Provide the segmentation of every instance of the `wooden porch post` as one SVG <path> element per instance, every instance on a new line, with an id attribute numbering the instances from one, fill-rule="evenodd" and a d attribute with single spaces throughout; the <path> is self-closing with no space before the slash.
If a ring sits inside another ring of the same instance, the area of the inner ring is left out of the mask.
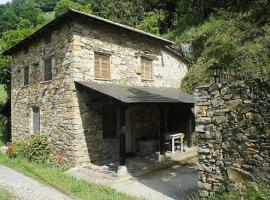
<path id="1" fill-rule="evenodd" d="M 126 114 L 125 116 L 126 108 L 122 105 L 118 107 L 119 117 L 118 116 L 119 124 L 119 160 L 119 164 L 117 172 L 118 176 L 121 176 L 126 174 L 127 173 L 127 169 L 125 165 L 126 165 L 126 126 L 125 128 L 126 122 L 125 123 Z"/>
<path id="2" fill-rule="evenodd" d="M 120 107 L 119 110 L 119 124 L 120 132 L 119 136 L 120 140 L 119 145 L 119 161 L 120 166 L 124 166 L 126 163 L 126 135 L 125 118 L 125 109 L 124 107 Z"/>
<path id="3" fill-rule="evenodd" d="M 160 145 L 159 143 L 160 149 L 160 155 L 164 155 L 165 153 L 165 139 L 166 125 L 167 121 L 166 117 L 166 113 L 164 105 L 161 105 L 160 108 Z"/>

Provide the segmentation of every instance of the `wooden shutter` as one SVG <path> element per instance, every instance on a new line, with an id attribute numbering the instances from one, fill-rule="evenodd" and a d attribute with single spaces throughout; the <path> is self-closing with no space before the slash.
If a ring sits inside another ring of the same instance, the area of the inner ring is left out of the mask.
<path id="1" fill-rule="evenodd" d="M 39 133 L 40 131 L 40 109 L 36 107 L 34 107 L 33 109 L 32 107 L 33 115 L 33 134 Z"/>
<path id="2" fill-rule="evenodd" d="M 29 66 L 25 66 L 24 69 L 24 85 L 28 85 L 29 83 Z"/>
<path id="3" fill-rule="evenodd" d="M 116 137 L 117 133 L 117 109 L 111 106 L 109 107 L 104 107 L 103 112 L 103 138 L 109 138 Z"/>
<path id="4" fill-rule="evenodd" d="M 94 67 L 95 73 L 95 78 L 110 78 L 110 56 L 108 55 L 98 54 L 100 53 L 95 53 L 95 63 Z"/>
<path id="5" fill-rule="evenodd" d="M 45 60 L 44 63 L 44 81 L 52 80 L 52 58 L 49 58 Z"/>
<path id="6" fill-rule="evenodd" d="M 151 80 L 152 78 L 152 72 L 153 74 L 152 65 L 152 60 L 145 58 L 141 58 L 141 67 L 142 77 L 143 79 L 147 79 Z"/>

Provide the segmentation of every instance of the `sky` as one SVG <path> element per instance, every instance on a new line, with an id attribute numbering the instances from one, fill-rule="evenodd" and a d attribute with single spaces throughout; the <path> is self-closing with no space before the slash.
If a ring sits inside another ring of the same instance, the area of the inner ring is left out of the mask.
<path id="1" fill-rule="evenodd" d="M 11 1 L 12 0 L 0 0 L 0 4 L 4 4 Z"/>

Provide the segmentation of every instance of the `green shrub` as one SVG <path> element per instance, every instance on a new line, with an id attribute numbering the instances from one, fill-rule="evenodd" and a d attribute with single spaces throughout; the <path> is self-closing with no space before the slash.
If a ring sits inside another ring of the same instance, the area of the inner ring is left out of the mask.
<path id="1" fill-rule="evenodd" d="M 23 142 L 19 141 L 16 141 L 14 142 L 10 145 L 9 146 L 7 152 L 8 156 L 12 158 L 24 158 L 26 153 L 25 152 L 25 144 Z"/>
<path id="2" fill-rule="evenodd" d="M 232 190 L 228 191 L 228 190 L 223 189 L 217 192 L 213 195 L 210 197 L 206 199 L 211 200 L 270 200 L 270 186 L 265 183 L 260 182 L 255 185 L 248 185 L 243 188 L 244 189 Z M 201 200 L 205 198 L 196 197 L 191 199 L 194 200 Z"/>
<path id="3" fill-rule="evenodd" d="M 52 153 L 52 149 L 48 141 L 46 136 L 39 134 L 41 135 L 36 135 L 32 137 L 28 140 L 24 142 L 18 141 L 13 142 L 8 148 L 7 153 L 10 158 L 24 158 L 31 162 L 44 163 L 45 163 L 51 159 Z"/>
<path id="4" fill-rule="evenodd" d="M 29 161 L 33 161 L 39 163 L 45 163 L 49 158 L 52 152 L 51 146 L 50 146 L 46 136 L 42 135 L 36 135 L 30 139 L 26 145 L 26 157 Z"/>

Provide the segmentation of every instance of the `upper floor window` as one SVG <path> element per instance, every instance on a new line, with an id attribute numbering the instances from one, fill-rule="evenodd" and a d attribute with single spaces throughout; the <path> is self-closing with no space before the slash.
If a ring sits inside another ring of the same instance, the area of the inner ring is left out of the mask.
<path id="1" fill-rule="evenodd" d="M 94 66 L 95 74 L 95 78 L 102 78 L 109 79 L 110 77 L 110 56 L 105 54 L 97 53 L 95 51 L 94 58 L 95 62 Z"/>
<path id="2" fill-rule="evenodd" d="M 43 69 L 44 73 L 44 77 L 43 80 L 45 81 L 52 80 L 52 57 L 45 59 L 44 62 L 44 71 Z"/>
<path id="3" fill-rule="evenodd" d="M 25 56 L 26 55 L 29 53 L 29 47 L 27 46 L 23 48 L 23 52 Z"/>
<path id="4" fill-rule="evenodd" d="M 28 85 L 29 83 L 29 66 L 25 66 L 24 69 L 24 85 Z"/>
<path id="5" fill-rule="evenodd" d="M 52 39 L 51 34 L 47 34 L 46 36 L 45 34 L 44 41 L 45 46 L 46 45 L 51 43 Z"/>
<path id="6" fill-rule="evenodd" d="M 153 69 L 152 64 L 152 60 L 151 60 L 147 58 L 141 57 L 141 75 L 143 79 L 151 80 L 152 79 Z"/>

